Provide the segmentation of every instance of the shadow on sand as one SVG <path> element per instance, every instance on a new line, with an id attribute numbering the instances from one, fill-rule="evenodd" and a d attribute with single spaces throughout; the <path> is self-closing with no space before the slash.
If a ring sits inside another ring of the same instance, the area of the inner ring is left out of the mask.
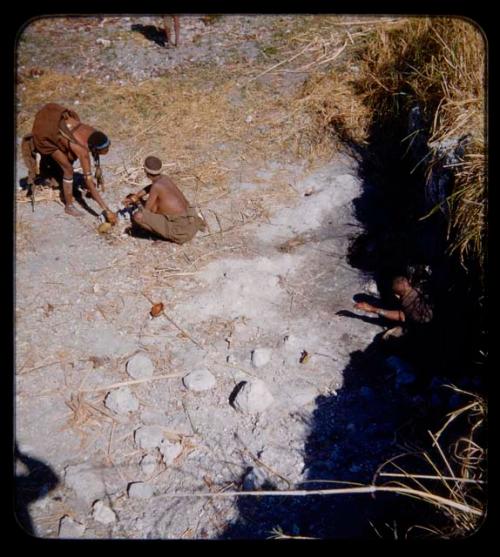
<path id="1" fill-rule="evenodd" d="M 22 528 L 31 535 L 35 536 L 36 532 L 33 526 L 29 511 L 29 505 L 39 499 L 45 496 L 59 484 L 59 479 L 49 466 L 38 460 L 28 456 L 20 452 L 16 442 L 14 455 L 15 459 L 16 471 L 14 480 L 15 484 L 15 515 Z M 20 467 L 24 468 L 23 473 L 17 472 Z"/>

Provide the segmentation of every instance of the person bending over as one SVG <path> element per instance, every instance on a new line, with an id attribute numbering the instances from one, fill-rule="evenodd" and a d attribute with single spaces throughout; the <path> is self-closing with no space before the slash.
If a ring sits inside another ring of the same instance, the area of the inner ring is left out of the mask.
<path id="1" fill-rule="evenodd" d="M 77 113 L 73 111 L 55 103 L 49 103 L 42 107 L 35 116 L 32 133 L 24 136 L 22 147 L 23 156 L 32 178 L 36 164 L 36 152 L 44 156 L 49 156 L 58 164 L 62 171 L 62 186 L 66 213 L 73 216 L 80 216 L 84 214 L 73 206 L 73 163 L 78 159 L 82 169 L 86 186 L 91 196 L 102 209 L 107 219 L 111 222 L 116 222 L 116 217 L 106 204 L 97 190 L 91 171 L 90 155 L 92 155 L 96 168 L 96 176 L 98 180 L 102 176 L 99 157 L 108 153 L 110 141 L 105 134 L 88 125 L 81 122 Z"/>

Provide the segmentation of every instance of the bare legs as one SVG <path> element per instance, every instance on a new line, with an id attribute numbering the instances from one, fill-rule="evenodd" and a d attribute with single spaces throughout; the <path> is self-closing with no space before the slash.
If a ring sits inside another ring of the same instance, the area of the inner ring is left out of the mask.
<path id="1" fill-rule="evenodd" d="M 168 16 L 164 16 L 163 19 L 164 26 L 164 30 L 168 45 L 171 45 L 176 47 L 179 45 L 180 25 L 179 16 L 174 15 L 172 16 L 174 26 L 175 40 L 174 44 L 171 41 L 171 37 L 170 28 L 168 22 Z"/>
<path id="2" fill-rule="evenodd" d="M 143 221 L 143 216 L 142 211 L 139 210 L 132 214 L 131 218 L 133 223 L 137 226 L 153 234 L 156 234 L 152 228 Z"/>
<path id="3" fill-rule="evenodd" d="M 73 202 L 74 201 L 73 194 L 73 170 L 72 166 L 68 161 L 64 154 L 58 150 L 51 154 L 53 159 L 59 164 L 63 172 L 63 176 L 62 182 L 65 208 L 65 212 L 70 215 L 79 217 L 83 215 L 83 213 L 74 207 Z M 66 180 L 64 177 L 65 176 L 69 177 Z M 71 181 L 69 178 L 71 175 Z"/>

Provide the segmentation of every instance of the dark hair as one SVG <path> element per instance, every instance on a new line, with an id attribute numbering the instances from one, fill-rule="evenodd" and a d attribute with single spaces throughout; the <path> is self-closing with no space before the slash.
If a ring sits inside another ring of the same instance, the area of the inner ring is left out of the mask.
<path id="1" fill-rule="evenodd" d="M 94 131 L 88 138 L 88 146 L 91 151 L 97 150 L 106 147 L 109 143 L 109 138 L 102 132 L 98 131 Z"/>
<path id="2" fill-rule="evenodd" d="M 400 275 L 398 276 L 397 276 L 393 279 L 392 284 L 393 289 L 407 286 L 411 286 L 411 284 L 408 278 L 404 276 Z"/>
<path id="3" fill-rule="evenodd" d="M 149 156 L 145 159 L 144 166 L 152 170 L 157 171 L 161 169 L 162 165 L 162 163 L 160 159 L 154 156 Z"/>
<path id="4" fill-rule="evenodd" d="M 102 171 L 100 165 L 99 149 L 102 149 L 110 145 L 109 138 L 103 133 L 99 131 L 93 131 L 90 135 L 87 141 L 90 151 L 94 160 L 95 166 L 96 167 L 95 174 L 96 179 L 102 180 Z"/>

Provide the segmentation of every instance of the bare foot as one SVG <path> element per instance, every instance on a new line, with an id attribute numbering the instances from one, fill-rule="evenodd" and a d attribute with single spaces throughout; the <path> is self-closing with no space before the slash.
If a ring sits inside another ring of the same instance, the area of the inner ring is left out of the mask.
<path id="1" fill-rule="evenodd" d="M 66 213 L 72 216 L 79 217 L 83 216 L 83 213 L 75 208 L 73 205 L 66 205 L 65 209 L 65 213 Z"/>

